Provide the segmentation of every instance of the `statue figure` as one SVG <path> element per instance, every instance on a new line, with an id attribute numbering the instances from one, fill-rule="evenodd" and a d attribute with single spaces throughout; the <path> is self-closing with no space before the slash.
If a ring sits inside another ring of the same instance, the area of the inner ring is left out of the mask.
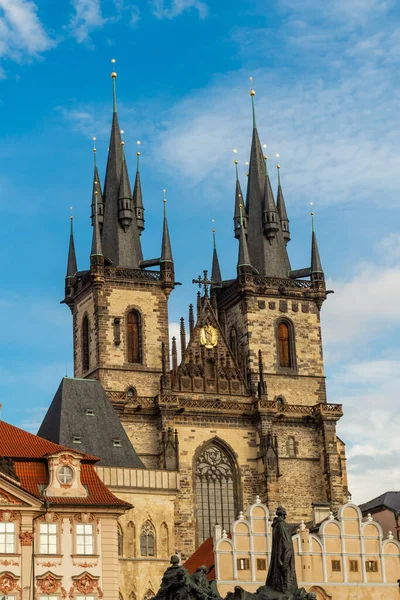
<path id="1" fill-rule="evenodd" d="M 202 564 L 191 577 L 194 594 L 199 600 L 216 600 L 221 598 L 217 588 L 215 580 L 211 581 L 207 579 L 208 570 L 206 566 Z"/>
<path id="2" fill-rule="evenodd" d="M 171 566 L 167 568 L 162 578 L 160 589 L 154 598 L 158 600 L 185 600 L 188 596 L 190 581 L 189 575 L 186 569 L 180 564 L 180 560 L 177 555 L 173 555 L 170 560 Z"/>
<path id="3" fill-rule="evenodd" d="M 291 533 L 289 528 L 285 521 L 286 519 L 286 511 L 282 506 L 278 506 L 272 525 L 273 532 L 271 560 L 267 578 L 266 585 L 282 593 L 294 593 L 298 588 L 295 567 L 295 560 L 294 551 Z"/>

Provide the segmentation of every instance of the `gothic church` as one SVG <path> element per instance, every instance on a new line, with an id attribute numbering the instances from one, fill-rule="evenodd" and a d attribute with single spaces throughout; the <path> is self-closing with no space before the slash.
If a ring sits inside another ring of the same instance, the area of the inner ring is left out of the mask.
<path id="1" fill-rule="evenodd" d="M 252 89 L 253 125 L 246 198 L 237 175 L 234 202 L 233 234 L 238 241 L 237 277 L 224 281 L 214 244 L 211 273 L 198 278 L 201 289 L 190 306 L 187 324 L 181 318 L 180 341 L 182 356 L 179 364 L 176 338 L 170 343 L 168 331 L 168 300 L 175 287 L 174 260 L 165 209 L 160 252 L 154 257 L 143 257 L 140 237 L 145 234 L 145 212 L 138 159 L 132 192 L 117 113 L 115 89 L 116 73 L 112 73 L 114 96 L 112 122 L 105 179 L 102 187 L 95 158 L 91 212 L 93 230 L 89 269 L 78 271 L 71 220 L 71 230 L 64 299 L 73 316 L 74 378 L 64 379 L 40 428 L 39 436 L 101 457 L 97 472 L 115 494 L 135 506 L 120 521 L 121 597 L 142 600 L 154 594 L 170 553 L 177 552 L 185 559 L 213 534 L 216 523 L 229 532 L 233 520 L 259 497 L 272 510 L 283 503 L 291 523 L 311 520 L 313 507 L 338 508 L 348 497 L 344 445 L 336 436 L 336 423 L 342 415 L 342 405 L 327 403 L 319 313 L 328 294 L 314 230 L 311 235 L 311 263 L 298 271 L 291 268 L 287 247 L 291 233 L 280 179 L 275 200 L 256 125 Z"/>

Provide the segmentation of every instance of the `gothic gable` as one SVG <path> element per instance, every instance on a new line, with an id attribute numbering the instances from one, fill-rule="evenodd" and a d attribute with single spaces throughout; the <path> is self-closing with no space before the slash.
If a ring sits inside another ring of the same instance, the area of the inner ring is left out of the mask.
<path id="1" fill-rule="evenodd" d="M 183 354 L 181 363 L 174 374 L 173 387 L 175 391 L 227 395 L 248 395 L 246 384 L 235 359 L 229 347 L 224 334 L 208 296 L 204 296 L 199 303 L 198 318 L 188 345 Z"/>

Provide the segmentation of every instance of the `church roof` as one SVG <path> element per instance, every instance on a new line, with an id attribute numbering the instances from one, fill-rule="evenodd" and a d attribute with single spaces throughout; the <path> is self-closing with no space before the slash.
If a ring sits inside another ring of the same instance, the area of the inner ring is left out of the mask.
<path id="1" fill-rule="evenodd" d="M 207 574 L 207 579 L 211 580 L 215 579 L 215 562 L 213 546 L 213 538 L 211 537 L 204 541 L 183 565 L 191 575 L 200 567 L 203 565 L 206 566 L 209 571 Z"/>
<path id="2" fill-rule="evenodd" d="M 395 512 L 400 512 L 400 491 L 389 491 L 363 504 L 360 504 L 359 507 L 363 514 L 370 512 L 375 511 L 382 508 L 386 508 Z"/>
<path id="3" fill-rule="evenodd" d="M 94 380 L 68 378 L 63 378 L 38 432 L 40 436 L 51 442 L 72 447 L 78 447 L 80 451 L 100 457 L 99 465 L 132 468 L 144 468 L 143 464 L 137 455 L 106 393 L 100 383 Z M 80 438 L 80 444 L 74 443 L 74 438 Z"/>

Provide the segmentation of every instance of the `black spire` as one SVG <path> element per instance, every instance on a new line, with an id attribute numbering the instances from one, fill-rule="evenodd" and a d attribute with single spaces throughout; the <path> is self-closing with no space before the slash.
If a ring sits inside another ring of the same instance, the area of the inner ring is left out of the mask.
<path id="1" fill-rule="evenodd" d="M 97 151 L 95 145 L 93 149 L 94 161 L 94 171 L 92 193 L 91 216 L 92 227 L 95 223 L 95 205 L 97 200 L 98 222 L 99 220 L 100 229 L 101 230 L 103 222 L 104 208 L 103 197 L 99 175 L 97 167 L 96 156 Z M 97 139 L 93 138 L 94 143 Z"/>
<path id="2" fill-rule="evenodd" d="M 133 204 L 136 216 L 139 234 L 145 229 L 144 209 L 143 205 L 141 185 L 140 176 L 139 165 L 140 153 L 141 152 L 137 151 L 137 167 L 134 187 L 133 196 Z"/>
<path id="3" fill-rule="evenodd" d="M 312 236 L 311 259 L 311 275 L 318 275 L 316 274 L 322 275 L 323 279 L 324 274 L 321 262 L 317 241 L 314 224 L 314 214 L 312 213 Z"/>
<path id="4" fill-rule="evenodd" d="M 163 229 L 162 240 L 161 257 L 160 262 L 163 263 L 168 262 L 173 263 L 172 253 L 169 233 L 168 226 L 166 211 L 166 198 L 164 198 L 164 214 Z"/>
<path id="5" fill-rule="evenodd" d="M 263 219 L 263 228 L 268 240 L 272 240 L 276 235 L 280 228 L 278 212 L 276 207 L 267 167 L 267 158 L 265 155 L 265 181 L 264 196 Z"/>
<path id="6" fill-rule="evenodd" d="M 242 225 L 243 221 L 242 212 L 242 207 L 240 207 L 240 213 L 241 224 L 240 231 L 239 246 L 238 261 L 237 265 L 238 271 L 242 267 L 252 267 L 248 247 L 246 234 Z"/>
<path id="7" fill-rule="evenodd" d="M 75 250 L 73 230 L 73 217 L 71 214 L 70 219 L 70 230 L 69 249 L 68 254 L 67 269 L 66 278 L 74 278 L 77 272 L 77 263 Z"/>
<path id="8" fill-rule="evenodd" d="M 283 237 L 287 245 L 290 240 L 290 235 L 289 222 L 282 190 L 280 178 L 280 166 L 278 163 L 277 167 L 278 173 L 278 181 L 277 204 L 277 208 L 280 220 Z"/>
<path id="9" fill-rule="evenodd" d="M 113 81 L 113 116 L 104 189 L 104 215 L 102 235 L 102 246 L 105 259 L 109 261 L 115 266 L 137 269 L 142 258 L 142 253 L 136 219 L 133 210 L 133 206 L 127 167 L 123 154 L 123 147 L 116 109 L 116 98 L 115 87 L 116 75 L 114 71 L 111 76 Z"/>
<path id="10" fill-rule="evenodd" d="M 212 273 L 211 278 L 212 282 L 212 288 L 218 288 L 222 287 L 222 278 L 221 273 L 218 256 L 216 246 L 215 229 L 213 229 L 213 250 L 212 269 Z"/>
<path id="11" fill-rule="evenodd" d="M 234 215 L 234 234 L 236 239 L 239 239 L 240 235 L 240 205 L 243 205 L 244 201 L 238 174 L 238 162 L 239 161 L 235 160 L 236 174 L 235 202 Z M 246 230 L 247 228 L 247 214 L 243 211 L 243 224 Z"/>
<path id="12" fill-rule="evenodd" d="M 101 238 L 99 222 L 99 216 L 97 196 L 95 191 L 94 219 L 93 234 L 92 239 L 91 256 L 103 256 L 101 241 Z M 103 263 L 104 265 L 104 260 Z"/>

